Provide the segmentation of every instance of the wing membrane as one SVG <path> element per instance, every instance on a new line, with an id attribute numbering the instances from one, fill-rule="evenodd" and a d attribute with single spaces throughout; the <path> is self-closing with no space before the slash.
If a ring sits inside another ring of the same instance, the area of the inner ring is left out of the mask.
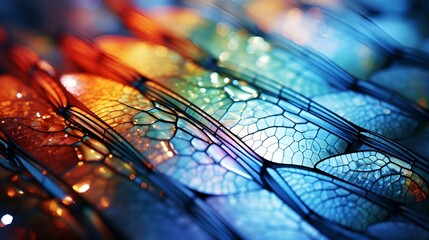
<path id="1" fill-rule="evenodd" d="M 132 167 L 120 159 L 119 155 L 113 154 L 107 146 L 81 129 L 70 124 L 67 120 L 56 114 L 51 114 L 55 111 L 30 88 L 15 79 L 7 78 L 2 78 L 3 83 L 9 85 L 9 91 L 2 91 L 2 108 L 1 125 L 7 135 L 44 165 L 49 166 L 49 170 L 63 179 L 70 188 L 82 195 L 114 225 L 121 226 L 123 222 L 128 222 L 126 231 L 122 229 L 117 229 L 122 235 L 131 237 L 133 232 L 141 230 L 151 236 L 164 236 L 167 228 L 174 229 L 192 238 L 196 235 L 207 236 L 188 216 L 175 209 L 172 202 L 159 196 L 159 188 L 154 187 L 152 183 L 137 173 Z M 135 192 L 134 196 L 157 209 L 156 213 L 144 208 L 135 208 L 135 202 L 133 198 L 127 198 L 120 194 L 120 191 L 126 191 Z M 148 217 L 156 214 L 161 224 Z M 23 95 L 20 99 L 16 97 L 17 90 Z M 121 215 L 127 211 L 126 218 Z M 177 224 L 182 221 L 188 225 Z M 36 125 L 30 124 L 39 121 Z"/>
<path id="2" fill-rule="evenodd" d="M 174 91 L 205 112 L 227 128 L 261 156 L 268 160 L 281 163 L 285 159 L 295 159 L 295 163 L 311 166 L 317 158 L 323 158 L 329 155 L 342 152 L 344 148 L 335 149 L 331 146 L 341 146 L 341 138 L 336 140 L 335 133 L 349 141 L 353 141 L 353 133 L 358 131 L 349 125 L 336 121 L 331 125 L 324 125 L 331 117 L 339 120 L 337 116 L 326 114 L 318 114 L 326 117 L 322 120 L 295 109 L 293 105 L 263 93 L 251 85 L 220 74 L 199 68 L 184 60 L 179 63 L 179 55 L 160 46 L 155 45 L 162 49 L 162 56 L 157 56 L 148 43 L 142 42 L 128 38 L 114 37 L 104 37 L 98 40 L 99 46 L 120 59 L 161 85 Z M 417 126 L 415 121 L 399 112 L 392 112 L 391 105 L 354 92 L 344 92 L 339 94 L 328 95 L 322 99 L 327 105 L 331 103 L 330 109 L 334 109 L 339 105 L 338 109 L 368 128 L 375 128 L 391 136 L 395 136 L 399 138 L 410 136 Z M 303 108 L 313 109 L 310 113 L 317 113 L 324 108 L 298 99 Z M 157 61 L 162 62 L 176 64 L 174 68 L 167 68 L 153 72 Z M 396 124 L 401 124 L 393 128 L 384 128 L 378 123 L 388 121 L 387 119 L 397 119 Z M 299 142 L 301 133 L 303 139 L 297 152 L 293 142 Z M 349 134 L 335 131 L 335 127 L 340 126 L 343 130 L 347 129 Z M 278 146 L 268 144 L 277 137 Z M 348 95 L 352 102 L 344 101 L 343 95 Z M 286 99 L 297 99 L 285 92 Z M 318 152 L 319 148 L 327 148 L 327 153 Z M 356 105 L 364 112 L 354 110 Z M 297 154 L 308 155 L 303 157 L 293 156 Z M 378 116 L 377 111 L 384 113 Z M 264 137 L 267 144 L 263 144 Z M 400 129 L 408 129 L 406 132 Z M 324 132 L 329 129 L 330 133 Z M 281 100 L 283 95 L 279 94 Z M 159 59 L 153 63 L 154 59 Z M 286 161 L 282 163 L 292 163 Z"/>
<path id="3" fill-rule="evenodd" d="M 191 27 L 182 27 L 187 31 L 182 33 L 202 49 L 208 50 L 212 56 L 219 58 L 219 65 L 228 69 L 243 71 L 257 78 L 261 74 L 283 88 L 291 88 L 311 98 L 330 93 L 341 93 L 345 88 L 360 92 L 370 98 L 380 98 L 381 102 L 393 99 L 390 95 L 399 95 L 394 93 L 389 93 L 384 97 L 385 90 L 380 89 L 378 93 L 373 91 L 374 87 L 379 90 L 379 86 L 372 86 L 368 88 L 365 84 L 359 84 L 354 80 L 349 81 L 341 77 L 323 74 L 313 66 L 323 65 L 324 61 L 319 59 L 312 63 L 301 60 L 299 55 L 309 55 L 305 53 L 294 54 L 288 50 L 273 47 L 261 37 L 252 36 L 242 31 L 234 31 L 225 25 L 212 23 L 208 21 L 203 21 L 200 16 L 198 21 L 193 21 Z M 402 121 L 414 123 L 410 125 L 418 124 L 420 117 L 427 119 L 427 112 L 404 99 L 400 101 L 392 101 L 396 106 L 385 104 L 383 109 L 374 108 L 375 113 L 380 119 L 389 117 L 391 112 L 393 121 L 386 122 L 378 120 L 377 126 L 383 126 L 380 131 L 376 126 L 365 125 L 372 131 L 389 134 L 391 129 Z M 336 113 L 357 124 L 362 124 L 362 120 L 350 118 L 348 114 L 344 114 L 347 108 L 333 109 Z M 257 86 L 268 84 L 262 77 L 255 82 Z M 133 22 L 125 17 L 125 22 L 133 28 L 139 22 Z M 171 14 L 187 14 L 186 10 L 179 9 Z M 357 110 L 363 113 L 365 109 L 355 105 Z M 349 98 L 348 102 L 353 102 L 352 96 L 342 95 Z M 190 56 L 186 56 L 198 62 L 200 60 Z M 394 115 L 399 114 L 404 116 L 400 119 Z M 175 50 L 176 46 L 165 44 Z M 285 82 L 285 77 L 290 76 L 289 80 Z M 254 71 L 254 66 L 258 67 L 258 71 Z M 394 134 L 386 137 L 397 137 Z M 310 85 L 314 89 L 307 89 Z M 377 100 L 372 103 L 376 106 Z M 152 14 L 155 19 L 157 14 Z M 184 22 L 189 25 L 189 20 Z M 325 101 L 319 101 L 323 105 Z M 163 15 L 158 17 L 164 19 Z M 313 84 L 303 84 L 309 82 Z M 144 34 L 140 35 L 145 38 Z M 358 87 L 354 87 L 357 83 Z"/>

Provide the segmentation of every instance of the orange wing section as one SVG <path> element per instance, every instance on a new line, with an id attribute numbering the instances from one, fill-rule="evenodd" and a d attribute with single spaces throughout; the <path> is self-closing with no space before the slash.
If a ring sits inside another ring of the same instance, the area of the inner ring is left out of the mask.
<path id="1" fill-rule="evenodd" d="M 67 97 L 64 93 L 64 89 L 55 79 L 55 72 L 52 66 L 38 56 L 35 52 L 28 48 L 20 45 L 11 45 L 4 49 L 4 53 L 1 58 L 2 64 L 12 73 L 24 81 L 42 95 L 47 97 L 53 106 L 60 108 L 68 107 L 68 102 Z"/>
<path id="2" fill-rule="evenodd" d="M 76 63 L 88 70 L 92 72 L 96 72 L 102 76 L 113 79 L 122 83 L 130 84 L 134 82 L 136 79 L 140 79 L 141 77 L 138 73 L 131 68 L 118 63 L 118 62 L 115 58 L 105 54 L 96 46 L 90 42 L 81 38 L 68 34 L 61 37 L 61 47 L 68 57 Z"/>
<path id="3" fill-rule="evenodd" d="M 72 146 L 75 143 L 79 142 L 78 136 L 74 136 L 64 131 L 67 129 L 66 120 L 57 114 L 52 107 L 31 88 L 27 86 L 19 80 L 13 77 L 6 75 L 0 76 L 0 86 L 9 86 L 0 93 L 0 99 L 1 103 L 0 108 L 1 127 L 16 143 L 36 157 L 41 159 L 44 165 L 50 166 L 54 172 L 61 172 L 74 166 L 80 161 L 77 157 L 76 152 Z M 52 153 L 50 157 L 46 157 L 46 151 L 52 148 Z"/>

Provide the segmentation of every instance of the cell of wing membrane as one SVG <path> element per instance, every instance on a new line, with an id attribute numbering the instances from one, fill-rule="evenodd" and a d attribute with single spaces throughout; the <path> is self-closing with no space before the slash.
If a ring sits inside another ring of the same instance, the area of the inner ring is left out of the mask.
<path id="1" fill-rule="evenodd" d="M 399 92 L 420 105 L 422 107 L 428 109 L 429 107 L 429 72 L 425 69 L 420 68 L 415 66 L 407 66 L 395 65 L 389 68 L 388 68 L 383 71 L 376 72 L 370 76 L 369 80 L 382 85 L 385 87 L 390 88 L 397 92 Z"/>

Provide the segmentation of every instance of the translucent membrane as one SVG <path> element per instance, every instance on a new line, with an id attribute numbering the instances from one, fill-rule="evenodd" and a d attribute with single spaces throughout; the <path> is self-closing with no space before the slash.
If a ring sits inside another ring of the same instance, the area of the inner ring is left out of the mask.
<path id="1" fill-rule="evenodd" d="M 374 236 L 380 232 L 372 233 L 366 231 L 379 221 L 390 221 L 389 212 L 396 212 L 397 202 L 408 203 L 421 202 L 426 205 L 427 187 L 426 182 L 427 174 L 423 171 L 412 166 L 396 158 L 392 158 L 376 151 L 360 151 L 362 152 L 340 155 L 339 159 L 344 159 L 346 165 L 350 165 L 350 171 L 343 171 L 325 167 L 323 162 L 338 162 L 335 157 L 316 162 L 316 168 L 325 172 L 315 177 L 332 181 L 333 176 L 337 184 L 324 186 L 320 191 L 313 192 L 310 198 L 319 199 L 326 194 L 331 195 L 330 191 L 341 192 L 350 196 L 340 200 L 347 206 L 338 210 L 342 214 L 339 218 L 334 211 L 319 211 L 319 208 L 324 209 L 332 208 L 332 202 L 328 199 L 315 203 L 307 201 L 307 196 L 300 190 L 300 186 L 293 179 L 279 174 L 280 169 L 289 169 L 293 171 L 302 171 L 302 179 L 310 178 L 304 176 L 313 174 L 312 166 L 302 167 L 295 167 L 290 164 L 272 165 L 266 162 L 265 167 L 256 172 L 266 183 L 262 182 L 261 188 L 270 187 L 275 195 L 279 197 L 298 214 L 322 233 L 329 237 L 333 237 L 336 233 L 335 227 L 342 229 L 340 234 L 345 237 L 363 237 L 359 234 L 366 234 Z M 73 46 L 77 46 L 81 43 L 83 47 L 67 48 L 67 53 L 82 66 L 91 71 L 104 68 L 103 72 L 115 77 L 116 83 L 105 82 L 104 86 L 114 85 L 120 87 L 122 82 L 132 83 L 137 88 L 133 90 L 128 86 L 122 85 L 121 89 L 129 89 L 131 90 L 122 90 L 122 94 L 135 91 L 132 95 L 138 96 L 137 90 L 144 95 L 136 98 L 145 100 L 144 94 L 150 97 L 154 93 L 153 98 L 162 102 L 167 102 L 181 109 L 189 109 L 192 105 L 185 105 L 189 107 L 182 108 L 183 100 L 165 96 L 161 87 L 156 85 L 146 77 L 134 78 L 119 77 L 121 71 L 114 70 L 127 68 L 94 47 L 91 55 L 98 51 L 100 60 L 96 62 L 85 59 L 77 58 L 78 49 L 91 44 L 74 38 L 69 38 L 64 43 L 74 42 Z M 109 91 L 100 99 L 91 97 L 90 91 L 92 85 L 100 85 L 102 80 L 94 80 L 91 84 L 88 78 L 83 75 L 79 77 L 82 87 L 71 89 L 72 93 L 93 108 L 97 107 L 96 101 L 110 102 L 125 104 L 125 100 L 131 98 L 117 96 L 109 98 L 113 91 Z M 223 88 L 227 83 L 232 85 L 230 91 L 234 92 L 239 101 L 247 101 L 259 96 L 253 90 L 246 85 L 235 85 L 229 82 L 220 81 L 215 74 L 210 74 L 199 80 L 203 81 L 207 78 L 207 82 L 202 82 L 200 86 L 209 90 L 218 88 L 228 92 Z M 166 71 L 158 70 L 151 72 L 160 78 L 154 81 L 174 82 L 178 84 L 189 75 L 194 76 L 186 70 L 186 66 L 192 63 L 180 64 L 185 67 L 181 69 L 176 67 L 170 68 Z M 237 215 L 232 215 L 227 205 L 212 205 L 223 215 L 228 209 L 227 219 L 236 219 Z M 410 209 L 414 208 L 411 204 L 409 209 L 397 213 L 407 218 L 411 216 L 417 218 L 424 217 Z M 396 194 L 388 189 L 384 191 L 376 187 L 372 188 L 368 186 L 376 185 L 384 181 L 391 182 L 391 187 Z M 345 221 L 340 219 L 351 214 L 359 219 L 366 216 L 359 225 L 354 225 L 352 221 Z M 140 59 L 139 63 L 143 68 L 150 69 L 155 68 L 148 61 L 146 65 L 143 56 L 130 59 Z M 357 203 L 370 207 L 366 213 L 353 211 Z M 155 47 L 141 47 L 148 51 L 155 49 L 165 58 L 167 49 Z M 195 119 L 202 119 L 195 111 L 185 111 L 185 116 L 191 116 Z M 131 129 L 146 122 L 139 119 L 133 125 L 128 124 L 126 129 Z M 228 197 L 238 195 L 236 194 L 226 196 L 222 203 L 238 203 Z M 129 40 L 122 43 L 125 48 L 131 47 L 134 53 L 141 48 L 125 45 Z M 364 183 L 359 175 L 369 175 L 373 176 Z M 202 69 L 190 66 L 192 73 L 201 73 Z M 256 169 L 248 169 L 248 174 L 254 177 Z M 128 130 L 124 131 L 129 135 L 128 141 L 132 141 L 133 134 Z M 404 226 L 414 226 L 414 222 L 405 221 Z M 250 196 L 247 192 L 240 195 L 240 199 Z M 151 129 L 142 131 L 148 138 Z M 180 71 L 180 76 L 170 80 L 169 75 L 175 76 Z M 249 164 L 248 159 L 243 159 L 238 163 Z M 148 55 L 155 57 L 157 53 L 148 53 Z M 172 56 L 173 61 L 177 60 L 178 55 Z M 211 204 L 217 196 L 207 201 Z M 112 49 L 118 50 L 117 45 L 112 45 Z M 367 167 L 372 168 L 373 172 L 367 172 Z M 186 96 L 192 96 L 194 92 L 190 91 Z M 174 138 L 170 141 L 175 149 Z M 148 106 L 143 102 L 137 106 Z M 163 64 L 168 66 L 168 62 L 164 59 Z M 153 122 L 152 117 L 144 118 Z M 180 85 L 175 85 L 176 89 L 180 89 Z M 408 171 L 412 175 L 403 175 Z M 103 115 L 101 108 L 99 115 Z M 213 112 L 210 116 L 217 116 Z M 132 116 L 126 117 L 133 120 Z M 129 73 L 134 72 L 130 68 Z M 118 101 L 113 99 L 125 99 Z M 248 210 L 256 208 L 249 207 Z M 133 65 L 131 61 L 127 63 Z M 152 137 L 151 141 L 156 141 Z M 374 164 L 378 165 L 377 169 Z M 419 173 L 411 173 L 415 171 Z M 353 230 L 345 230 L 349 228 Z"/>
<path id="2" fill-rule="evenodd" d="M 291 89 L 309 98 L 347 120 L 367 130 L 372 131 L 393 139 L 409 139 L 418 138 L 417 133 L 426 131 L 425 124 L 429 116 L 427 110 L 421 108 L 410 101 L 400 97 L 398 94 L 360 80 L 344 78 L 339 75 L 330 75 L 318 68 L 319 64 L 326 66 L 324 60 L 316 58 L 316 62 L 305 60 L 302 55 L 302 49 L 298 51 L 279 48 L 260 37 L 249 35 L 245 30 L 237 30 L 222 23 L 215 23 L 202 18 L 195 11 L 184 8 L 169 8 L 169 11 L 153 11 L 146 13 L 160 22 L 160 28 L 170 31 L 180 37 L 190 38 L 199 48 L 200 54 L 189 55 L 176 46 L 165 42 L 163 44 L 176 50 L 183 55 L 201 64 L 199 57 L 207 54 L 201 54 L 206 50 L 218 60 L 216 70 L 224 72 L 226 67 L 235 76 L 242 76 L 244 80 L 254 83 L 256 87 L 276 93 L 285 89 Z M 142 29 L 143 25 L 124 14 L 124 21 L 141 37 L 152 40 L 151 36 L 147 36 Z M 173 30 L 164 22 L 175 21 L 177 27 Z M 415 148 L 419 153 L 426 156 L 425 152 Z M 192 17 L 194 21 L 187 20 Z M 258 71 L 254 70 L 256 65 Z"/>

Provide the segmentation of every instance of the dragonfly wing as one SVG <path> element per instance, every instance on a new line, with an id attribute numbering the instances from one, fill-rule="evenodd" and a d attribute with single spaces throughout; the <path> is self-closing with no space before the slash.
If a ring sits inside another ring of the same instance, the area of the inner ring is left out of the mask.
<path id="1" fill-rule="evenodd" d="M 411 149 L 422 156 L 427 159 L 429 159 L 429 148 L 428 144 L 427 139 L 429 139 L 429 127 L 425 126 L 422 130 L 412 137 L 410 138 L 399 140 L 398 142 L 404 146 L 405 146 Z"/>
<path id="2" fill-rule="evenodd" d="M 225 25 L 215 23 L 206 20 L 204 24 L 200 24 L 194 27 L 194 31 L 187 37 L 204 50 L 209 50 L 211 54 L 219 58 L 221 66 L 239 71 L 253 73 L 256 79 L 258 75 L 262 75 L 275 82 L 280 86 L 284 88 L 290 88 L 310 98 L 322 95 L 338 93 L 350 84 L 347 80 L 334 75 L 324 74 L 313 65 L 323 65 L 324 61 L 312 62 L 303 60 L 287 50 L 282 48 L 277 48 L 260 37 L 250 35 L 245 32 L 232 29 Z M 399 134 L 392 134 L 395 128 L 404 124 L 414 124 L 405 112 L 399 110 L 383 101 L 380 102 L 376 97 L 364 92 L 365 98 L 369 99 L 375 115 L 384 116 L 387 107 L 389 112 L 396 112 L 396 114 L 389 115 L 391 121 L 384 121 L 379 118 L 370 118 L 384 129 L 379 131 L 387 134 L 386 137 L 395 137 Z M 348 119 L 357 125 L 363 127 L 368 127 L 367 121 L 349 117 Z M 342 102 L 348 102 L 352 105 L 354 97 L 342 94 L 335 97 L 349 97 Z M 383 105 L 383 109 L 378 107 L 379 102 Z M 340 109 L 337 113 L 343 113 Z M 258 79 L 253 81 L 257 83 Z M 318 101 L 320 104 L 324 101 Z M 256 65 L 257 71 L 254 70 Z M 370 130 L 374 130 L 373 126 Z"/>
<path id="3" fill-rule="evenodd" d="M 426 230 L 418 226 L 401 222 L 391 221 L 386 222 L 376 223 L 367 228 L 369 233 L 376 238 L 381 239 L 386 239 L 390 238 L 403 239 L 413 238 L 417 239 L 421 238 L 423 239 L 429 237 L 429 232 Z M 394 231 L 391 230 L 394 229 Z"/>

